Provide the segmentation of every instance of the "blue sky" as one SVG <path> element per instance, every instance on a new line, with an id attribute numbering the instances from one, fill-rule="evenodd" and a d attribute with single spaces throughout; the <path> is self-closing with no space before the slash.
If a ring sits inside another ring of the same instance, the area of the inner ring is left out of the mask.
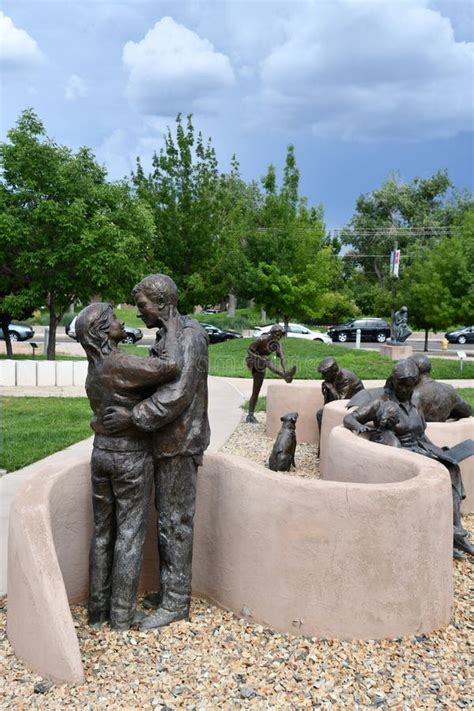
<path id="1" fill-rule="evenodd" d="M 137 154 L 147 166 L 154 150 L 159 150 L 166 125 L 172 125 L 177 112 L 194 113 L 194 125 L 212 138 L 223 170 L 227 170 L 232 153 L 236 153 L 245 179 L 260 179 L 270 162 L 281 168 L 289 142 L 294 144 L 301 173 L 301 190 L 312 204 L 323 202 L 329 228 L 341 227 L 351 217 L 358 194 L 374 189 L 394 170 L 406 181 L 446 168 L 456 187 L 474 189 L 473 115 L 474 3 L 470 0 L 323 0 L 282 2 L 251 0 L 4 0 L 0 16 L 1 104 L 1 140 L 25 107 L 33 106 L 52 137 L 73 149 L 88 144 L 113 178 L 121 178 L 132 170 Z"/>

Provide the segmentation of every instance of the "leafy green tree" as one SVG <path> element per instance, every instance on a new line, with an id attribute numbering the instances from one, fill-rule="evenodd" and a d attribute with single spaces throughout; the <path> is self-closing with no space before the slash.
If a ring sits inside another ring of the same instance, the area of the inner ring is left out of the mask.
<path id="1" fill-rule="evenodd" d="M 397 282 L 389 275 L 390 253 L 397 244 L 402 254 L 401 272 L 422 247 L 431 248 L 450 231 L 453 226 L 472 204 L 471 196 L 464 194 L 456 194 L 446 172 L 439 171 L 428 179 L 415 178 L 411 183 L 404 183 L 395 176 L 391 176 L 381 187 L 366 195 L 361 195 L 356 202 L 356 212 L 348 225 L 341 233 L 342 244 L 350 245 L 352 259 L 345 260 L 344 268 L 347 284 L 353 280 L 358 288 L 351 288 L 357 303 L 364 312 L 364 302 L 372 300 L 373 284 L 385 292 L 385 301 L 389 303 L 395 300 L 397 292 Z"/>
<path id="2" fill-rule="evenodd" d="M 465 214 L 460 225 L 456 227 L 453 234 L 442 239 L 428 252 L 420 250 L 404 275 L 402 284 L 403 292 L 409 311 L 411 321 L 425 330 L 425 350 L 428 350 L 428 331 L 444 329 L 454 325 L 469 324 L 473 321 L 474 307 L 474 209 Z"/>
<path id="3" fill-rule="evenodd" d="M 278 190 L 275 169 L 272 165 L 263 179 L 264 195 L 259 213 L 259 226 L 246 245 L 249 265 L 248 277 L 254 298 L 272 316 L 281 317 L 286 326 L 290 318 L 301 319 L 318 317 L 321 295 L 328 290 L 338 275 L 338 265 L 330 245 L 326 243 L 322 208 L 308 208 L 306 200 L 298 196 L 299 173 L 296 163 L 293 145 L 288 147 L 282 185 Z"/>
<path id="4" fill-rule="evenodd" d="M 180 114 L 176 120 L 176 137 L 168 130 L 163 148 L 153 156 L 153 172 L 146 176 L 139 160 L 132 179 L 138 194 L 152 208 L 155 224 L 156 236 L 152 246 L 152 256 L 156 269 L 160 269 L 172 276 L 178 286 L 180 297 L 180 305 L 183 310 L 190 310 L 194 305 L 208 302 L 213 291 L 212 268 L 215 261 L 215 252 L 219 239 L 220 211 L 220 180 L 216 155 L 210 139 L 205 143 L 200 132 L 196 138 L 192 118 L 188 115 L 185 126 Z"/>
<path id="5" fill-rule="evenodd" d="M 16 228 L 9 233 L 14 272 L 28 275 L 28 282 L 22 289 L 22 297 L 37 305 L 45 303 L 50 312 L 48 358 L 55 359 L 56 326 L 72 301 L 87 303 L 95 294 L 112 300 L 127 298 L 134 283 L 143 273 L 154 231 L 152 218 L 147 207 L 136 198 L 125 183 L 107 183 L 105 169 L 98 165 L 89 149 L 81 148 L 75 153 L 48 138 L 44 126 L 32 110 L 26 110 L 21 115 L 15 127 L 8 132 L 8 142 L 0 144 L 1 187 L 16 221 Z M 10 304 L 12 294 L 5 294 L 5 303 Z"/>

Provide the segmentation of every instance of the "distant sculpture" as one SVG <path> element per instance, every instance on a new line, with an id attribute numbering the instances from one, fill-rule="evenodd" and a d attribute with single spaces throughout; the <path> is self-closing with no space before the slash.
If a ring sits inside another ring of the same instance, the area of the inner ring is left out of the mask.
<path id="1" fill-rule="evenodd" d="M 144 606 L 158 609 L 156 613 L 146 618 L 141 624 L 141 629 L 157 628 L 188 617 L 190 608 L 193 540 L 193 526 L 195 509 L 197 469 L 202 463 L 202 456 L 209 443 L 210 433 L 207 411 L 208 338 L 199 323 L 180 315 L 177 309 L 177 288 L 173 280 L 164 274 L 155 274 L 147 277 L 134 287 L 133 292 L 139 314 L 147 327 L 159 329 L 151 352 L 152 358 L 160 358 L 177 343 L 179 357 L 177 377 L 145 400 L 136 405 L 131 412 L 117 407 L 107 409 L 104 419 L 110 431 L 118 431 L 132 423 L 144 433 L 153 433 L 153 450 L 160 578 L 160 593 L 150 593 L 145 599 Z"/>
<path id="2" fill-rule="evenodd" d="M 423 412 L 424 417 L 427 422 L 444 422 L 449 419 L 457 419 L 470 417 L 472 413 L 472 407 L 461 397 L 453 386 L 446 383 L 439 382 L 431 377 L 431 371 L 432 365 L 430 359 L 425 354 L 415 354 L 409 357 L 417 366 L 419 370 L 419 380 L 414 392 L 413 399 L 414 404 Z"/>
<path id="3" fill-rule="evenodd" d="M 246 360 L 246 364 L 252 374 L 253 380 L 253 387 L 251 396 L 249 402 L 249 409 L 246 421 L 248 423 L 257 423 L 254 413 L 260 391 L 265 377 L 265 373 L 267 368 L 272 372 L 284 379 L 287 383 L 291 383 L 296 372 L 296 366 L 288 371 L 282 347 L 280 342 L 285 333 L 284 328 L 278 324 L 274 324 L 271 328 L 269 332 L 263 334 L 250 344 L 247 353 Z M 270 357 L 273 353 L 280 359 L 281 365 L 281 369 L 275 365 Z"/>
<path id="4" fill-rule="evenodd" d="M 295 457 L 295 453 L 297 441 L 295 428 L 298 417 L 298 412 L 293 412 L 285 415 L 280 418 L 283 424 L 278 434 L 269 459 L 269 468 L 274 471 L 290 471 L 291 464 L 296 468 Z"/>
<path id="5" fill-rule="evenodd" d="M 171 347 L 161 358 L 151 359 L 128 355 L 116 347 L 124 335 L 123 324 L 116 319 L 110 303 L 94 303 L 81 311 L 77 318 L 76 329 L 77 338 L 85 350 L 89 361 L 86 390 L 94 415 L 90 424 L 95 433 L 91 463 L 92 495 L 94 527 L 90 553 L 90 570 L 88 611 L 90 625 L 98 626 L 109 620 L 113 629 L 124 630 L 139 621 L 140 616 L 135 610 L 135 604 L 147 525 L 148 511 L 153 479 L 152 438 L 130 422 L 127 428 L 110 435 L 104 426 L 104 415 L 107 407 L 120 404 L 130 413 L 132 408 L 154 392 L 159 384 L 174 378 L 178 374 L 177 351 Z"/>
<path id="6" fill-rule="evenodd" d="M 364 385 L 355 373 L 347 369 L 340 368 L 334 357 L 326 357 L 319 363 L 318 370 L 321 374 L 323 381 L 321 387 L 324 401 L 324 405 L 337 400 L 350 398 L 357 393 L 364 389 Z M 322 420 L 324 407 L 317 411 L 316 416 L 320 439 Z M 320 457 L 320 445 L 316 456 Z"/>
<path id="7" fill-rule="evenodd" d="M 433 444 L 425 434 L 426 424 L 422 415 L 411 400 L 419 378 L 418 368 L 412 359 L 404 359 L 394 366 L 384 397 L 398 406 L 398 421 L 394 422 L 393 433 L 403 448 L 438 461 L 448 469 L 451 478 L 453 505 L 453 554 L 455 558 L 464 558 L 463 551 L 474 556 L 474 547 L 470 541 L 468 531 L 462 527 L 461 512 L 461 501 L 465 496 L 459 462 L 474 454 L 474 440 L 467 440 L 453 448 L 440 448 Z M 367 423 L 371 421 L 375 422 L 385 406 L 385 402 L 377 399 L 346 415 L 344 419 L 344 425 L 354 432 L 361 433 L 370 432 Z"/>
<path id="8" fill-rule="evenodd" d="M 395 312 L 392 323 L 390 343 L 395 344 L 399 344 L 405 342 L 412 332 L 408 325 L 408 310 L 406 306 L 402 306 L 399 310 Z"/>

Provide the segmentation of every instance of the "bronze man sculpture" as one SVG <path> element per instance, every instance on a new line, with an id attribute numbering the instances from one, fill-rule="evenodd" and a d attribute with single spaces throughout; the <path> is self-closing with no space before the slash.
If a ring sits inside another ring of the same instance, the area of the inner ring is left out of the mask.
<path id="1" fill-rule="evenodd" d="M 474 547 L 470 541 L 467 530 L 463 528 L 461 517 L 461 501 L 465 496 L 459 463 L 466 455 L 465 451 L 461 459 L 457 459 L 455 452 L 459 445 L 454 449 L 436 447 L 425 434 L 426 424 L 422 414 L 416 407 L 412 400 L 413 393 L 418 382 L 419 374 L 416 364 L 409 358 L 395 365 L 385 391 L 384 399 L 390 401 L 398 406 L 398 421 L 394 423 L 393 432 L 402 447 L 411 451 L 438 461 L 448 469 L 451 478 L 453 505 L 453 557 L 464 558 L 463 551 L 474 556 Z M 345 416 L 344 425 L 353 431 L 360 433 L 368 432 L 367 423 L 376 419 L 383 402 L 377 399 Z M 471 440 L 467 440 L 465 449 L 474 452 Z"/>
<path id="2" fill-rule="evenodd" d="M 170 350 L 171 342 L 176 339 L 179 353 L 178 364 L 179 372 L 176 378 L 151 396 L 134 407 L 131 414 L 121 408 L 108 408 L 104 419 L 111 432 L 121 430 L 132 422 L 140 431 L 153 433 L 153 449 L 155 485 L 155 504 L 157 511 L 158 545 L 160 564 L 160 593 L 147 596 L 147 607 L 158 607 L 157 612 L 143 620 L 141 629 L 158 628 L 189 616 L 191 596 L 191 576 L 197 468 L 202 462 L 202 456 L 209 443 L 210 433 L 207 411 L 208 339 L 206 333 L 198 323 L 180 315 L 177 309 L 177 288 L 172 279 L 164 274 L 154 274 L 143 279 L 133 290 L 139 315 L 148 328 L 158 327 L 158 333 L 150 355 L 159 359 L 163 352 Z"/>
<path id="3" fill-rule="evenodd" d="M 458 393 L 456 389 L 451 385 L 437 381 L 431 377 L 431 369 L 432 365 L 430 359 L 424 354 L 417 353 L 409 357 L 417 365 L 419 372 L 419 380 L 414 392 L 413 401 L 418 408 L 423 412 L 424 417 L 427 422 L 444 422 L 449 419 L 457 419 L 470 417 L 472 413 L 472 408 Z"/>
<path id="4" fill-rule="evenodd" d="M 326 357 L 319 363 L 318 370 L 321 375 L 323 380 L 321 388 L 325 405 L 331 402 L 342 399 L 349 399 L 355 394 L 364 389 L 364 385 L 355 373 L 347 369 L 340 368 L 334 357 Z M 322 420 L 324 407 L 317 411 L 316 416 L 320 440 Z M 318 451 L 317 456 L 320 457 L 320 445 L 318 445 Z"/>
<path id="5" fill-rule="evenodd" d="M 177 376 L 176 352 L 171 342 L 169 354 L 153 360 L 128 355 L 118 349 L 117 345 L 124 335 L 123 324 L 116 319 L 110 304 L 94 303 L 81 311 L 77 318 L 76 332 L 78 340 L 85 349 L 89 363 L 86 384 L 86 391 L 94 414 L 91 424 L 95 434 L 91 464 L 92 493 L 94 526 L 90 554 L 89 598 L 88 611 L 90 625 L 98 626 L 109 620 L 113 629 L 126 629 L 137 622 L 135 603 L 144 544 L 153 476 L 151 437 L 130 423 L 127 428 L 116 434 L 110 434 L 106 431 L 103 420 L 105 409 L 115 404 L 123 406 L 129 411 L 144 398 L 152 394 L 160 384 Z"/>
<path id="6" fill-rule="evenodd" d="M 249 409 L 246 422 L 251 423 L 256 423 L 257 421 L 254 414 L 259 395 L 265 376 L 265 372 L 267 368 L 272 372 L 284 379 L 287 383 L 291 383 L 296 372 L 296 366 L 288 371 L 280 341 L 285 333 L 284 328 L 278 324 L 274 324 L 271 328 L 269 332 L 263 334 L 250 344 L 247 353 L 246 364 L 252 374 L 253 380 L 253 387 L 251 396 L 249 402 Z M 270 357 L 273 353 L 280 359 L 281 365 L 281 369 L 273 363 Z"/>

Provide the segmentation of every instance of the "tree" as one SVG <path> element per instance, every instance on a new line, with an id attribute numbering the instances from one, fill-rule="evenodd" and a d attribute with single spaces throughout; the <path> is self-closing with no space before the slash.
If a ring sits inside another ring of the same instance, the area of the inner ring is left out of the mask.
<path id="1" fill-rule="evenodd" d="M 56 326 L 72 301 L 86 302 L 99 293 L 103 298 L 118 299 L 126 298 L 136 280 L 143 274 L 153 236 L 153 222 L 148 210 L 131 192 L 125 182 L 107 183 L 105 169 L 98 165 L 89 149 L 81 148 L 75 153 L 48 138 L 44 126 L 32 110 L 26 110 L 21 115 L 16 126 L 8 132 L 9 142 L 0 144 L 1 186 L 15 220 L 15 230 L 9 230 L 14 273 L 28 274 L 28 282 L 22 286 L 21 296 L 37 306 L 46 302 L 50 312 L 48 358 L 55 359 Z M 13 292 L 5 296 L 5 303 L 11 303 Z"/>
<path id="2" fill-rule="evenodd" d="M 453 234 L 440 240 L 428 253 L 419 251 L 404 275 L 402 283 L 402 289 L 410 314 L 410 320 L 415 324 L 425 329 L 425 350 L 428 350 L 428 331 L 443 329 L 455 325 L 471 323 L 474 312 L 474 209 L 465 214 L 459 226 L 455 227 Z"/>
<path id="3" fill-rule="evenodd" d="M 428 179 L 415 178 L 411 183 L 404 183 L 395 176 L 391 176 L 381 187 L 366 195 L 361 195 L 356 202 L 356 211 L 348 226 L 342 231 L 341 242 L 351 246 L 351 259 L 345 260 L 345 272 L 348 279 L 355 278 L 357 289 L 352 289 L 357 304 L 364 310 L 363 303 L 371 299 L 372 286 L 376 284 L 386 293 L 386 302 L 393 301 L 397 288 L 397 282 L 389 275 L 390 253 L 396 245 L 402 252 L 402 271 L 411 258 L 423 247 L 431 247 L 448 234 L 458 218 L 463 215 L 472 203 L 470 195 L 456 194 L 446 172 L 439 171 Z"/>
<path id="4" fill-rule="evenodd" d="M 156 267 L 173 277 L 179 289 L 180 306 L 185 312 L 197 304 L 209 302 L 209 294 L 213 292 L 212 271 L 219 234 L 219 211 L 220 180 L 215 152 L 210 139 L 205 143 L 200 132 L 196 138 L 191 116 L 187 116 L 186 126 L 179 114 L 176 119 L 176 138 L 168 128 L 163 149 L 153 155 L 153 172 L 146 176 L 138 159 L 136 171 L 132 177 L 138 195 L 146 201 L 152 210 L 155 222 L 156 236 L 152 246 L 152 253 Z"/>
<path id="5" fill-rule="evenodd" d="M 254 298 L 271 316 L 281 317 L 287 326 L 290 317 L 303 320 L 312 317 L 317 317 L 319 302 L 322 294 L 329 289 L 338 272 L 338 265 L 331 248 L 326 242 L 322 208 L 308 208 L 306 200 L 298 196 L 299 173 L 296 163 L 293 145 L 288 147 L 282 185 L 278 190 L 275 168 L 271 165 L 262 181 L 265 193 L 259 213 L 259 225 L 247 245 L 248 262 L 251 266 L 248 275 Z"/>

